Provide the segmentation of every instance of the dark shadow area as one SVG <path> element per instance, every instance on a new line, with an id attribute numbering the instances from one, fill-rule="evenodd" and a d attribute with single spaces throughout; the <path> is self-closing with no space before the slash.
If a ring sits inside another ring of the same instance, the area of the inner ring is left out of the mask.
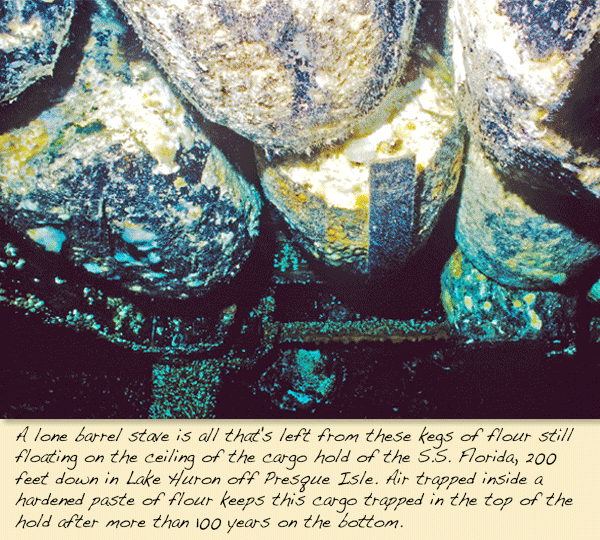
<path id="1" fill-rule="evenodd" d="M 118 347 L 90 334 L 45 324 L 40 316 L 25 315 L 7 307 L 0 306 L 0 341 L 3 345 L 1 370 L 2 374 L 0 386 L 0 415 L 4 418 L 146 418 L 152 400 L 151 375 L 151 361 L 148 356 Z"/>
<path id="2" fill-rule="evenodd" d="M 374 344 L 338 347 L 338 355 L 344 359 L 345 379 L 332 398 L 315 409 L 290 411 L 278 408 L 256 385 L 257 371 L 235 375 L 227 379 L 221 391 L 216 413 L 220 418 L 325 418 L 329 419 L 396 418 L 471 418 L 475 419 L 498 418 L 546 419 L 595 418 L 600 417 L 600 399 L 597 390 L 600 379 L 600 349 L 597 345 L 577 355 L 559 354 L 548 356 L 545 344 L 524 342 L 447 348 L 442 356 L 434 354 L 435 344 Z"/>
<path id="3" fill-rule="evenodd" d="M 548 127 L 569 141 L 577 151 L 583 154 L 590 154 L 596 157 L 600 157 L 600 89 L 597 84 L 590 84 L 590 81 L 598 81 L 600 77 L 600 38 L 596 37 L 578 67 L 577 74 L 570 87 L 568 95 L 559 110 L 548 119 L 545 123 Z"/>
<path id="4" fill-rule="evenodd" d="M 448 0 L 424 0 L 421 5 L 415 30 L 414 39 L 416 44 L 423 45 L 430 44 L 440 53 L 444 53 L 447 45 L 445 32 L 448 13 Z"/>

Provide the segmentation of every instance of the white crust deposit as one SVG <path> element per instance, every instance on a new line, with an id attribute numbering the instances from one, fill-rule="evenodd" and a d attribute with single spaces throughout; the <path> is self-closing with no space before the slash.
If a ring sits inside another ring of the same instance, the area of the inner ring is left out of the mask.
<path id="1" fill-rule="evenodd" d="M 405 63 L 415 24 L 419 0 L 400 0 L 392 4 L 378 0 L 350 0 L 334 3 L 321 0 L 117 0 L 137 32 L 171 79 L 208 119 L 227 126 L 261 146 L 304 152 L 315 146 L 344 138 L 380 104 L 401 73 Z"/>
<path id="2" fill-rule="evenodd" d="M 533 0 L 453 0 L 450 13 L 454 23 L 453 56 L 459 106 L 471 133 L 507 178 L 524 170 L 522 180 L 528 175 L 531 185 L 549 186 L 552 174 L 560 169 L 559 180 L 571 176 L 592 191 L 597 190 L 599 148 L 595 130 L 589 130 L 584 116 L 594 114 L 588 122 L 596 124 L 598 111 L 577 110 L 577 102 L 583 93 L 592 104 L 594 94 L 600 93 L 587 83 L 588 77 L 597 76 L 600 59 L 598 44 L 598 30 L 600 26 L 600 4 L 591 0 L 567 0 L 563 2 L 541 2 Z"/>
<path id="3" fill-rule="evenodd" d="M 266 196 L 285 215 L 286 219 L 305 241 L 305 247 L 316 256 L 335 266 L 348 265 L 355 271 L 364 272 L 369 248 L 370 172 L 371 164 L 410 157 L 415 159 L 417 183 L 422 185 L 421 203 L 418 213 L 417 246 L 425 241 L 437 219 L 440 210 L 455 191 L 462 162 L 463 133 L 459 128 L 459 121 L 451 91 L 449 73 L 443 60 L 429 52 L 431 56 L 418 67 L 416 78 L 394 91 L 396 99 L 378 125 L 371 125 L 370 130 L 334 148 L 325 150 L 311 157 L 293 156 L 275 157 L 268 161 L 263 151 L 256 149 L 259 171 Z"/>
<path id="4" fill-rule="evenodd" d="M 19 1 L 2 2 L 0 13 L 0 71 L 2 75 L 0 79 L 0 102 L 11 102 L 27 88 L 41 78 L 52 74 L 57 59 L 62 48 L 66 42 L 75 4 L 74 0 L 55 1 L 36 2 L 38 3 Z"/>
<path id="5" fill-rule="evenodd" d="M 97 0 L 90 7 L 90 21 L 77 19 L 78 25 L 92 25 L 73 83 L 62 98 L 26 123 L 0 134 L 0 206 L 10 225 L 45 249 L 105 280 L 117 282 L 130 291 L 163 298 L 182 299 L 201 296 L 219 284 L 231 281 L 247 258 L 258 231 L 261 202 L 259 194 L 212 143 L 200 116 L 179 98 L 141 47 L 121 24 L 107 1 Z"/>
<path id="6" fill-rule="evenodd" d="M 525 36 L 522 26 L 513 21 L 503 6 L 509 2 L 501 0 L 454 0 L 452 10 L 458 41 L 463 45 L 456 53 L 465 55 L 466 64 L 470 71 L 482 73 L 492 71 L 496 66 L 477 62 L 484 54 L 501 59 L 503 69 L 513 85 L 517 86 L 527 95 L 527 99 L 538 106 L 550 110 L 557 108 L 565 97 L 584 52 L 588 50 L 600 25 L 600 6 L 588 6 L 585 11 L 581 9 L 578 2 L 565 2 L 573 5 L 562 21 L 558 13 L 552 21 L 551 2 L 547 2 L 549 14 L 539 17 L 548 20 L 554 30 L 555 47 L 535 46 Z M 585 34 L 574 47 L 565 50 L 558 44 L 562 39 L 569 41 L 568 35 L 574 33 L 564 23 L 578 19 L 581 27 L 585 27 Z M 520 2 L 523 26 L 528 24 L 526 17 L 532 10 L 531 5 L 537 2 Z M 470 52 L 470 47 L 475 47 L 476 51 Z M 501 75 L 496 72 L 494 80 Z M 496 80 L 488 83 L 496 84 Z"/>

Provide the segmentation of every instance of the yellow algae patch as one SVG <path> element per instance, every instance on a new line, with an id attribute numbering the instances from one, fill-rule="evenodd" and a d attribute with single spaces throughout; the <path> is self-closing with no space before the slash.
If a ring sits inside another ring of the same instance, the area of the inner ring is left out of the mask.
<path id="1" fill-rule="evenodd" d="M 357 209 L 368 210 L 369 208 L 369 201 L 370 203 L 369 195 L 363 194 L 361 194 L 356 197 L 355 208 Z"/>
<path id="2" fill-rule="evenodd" d="M 19 131 L 15 134 L 9 133 L 0 136 L 0 157 L 5 171 L 16 171 L 37 154 L 45 150 L 50 141 L 50 137 L 47 132 L 45 123 L 40 120 L 33 120 L 27 127 L 25 131 Z M 0 178 L 6 178 L 6 174 L 0 172 Z"/>
<path id="3" fill-rule="evenodd" d="M 452 298 L 450 294 L 447 290 L 445 290 L 442 297 L 442 301 L 445 311 L 448 313 L 452 312 L 454 308 L 454 306 L 452 302 Z"/>
<path id="4" fill-rule="evenodd" d="M 513 306 L 516 308 L 521 308 L 523 304 L 522 303 L 520 300 L 514 300 L 513 302 Z"/>
<path id="5" fill-rule="evenodd" d="M 464 298 L 464 302 L 467 308 L 467 309 L 472 310 L 474 305 L 471 297 L 469 296 L 465 296 Z"/>
<path id="6" fill-rule="evenodd" d="M 180 176 L 178 176 L 174 181 L 174 186 L 178 189 L 180 189 L 188 186 L 185 180 Z"/>
<path id="7" fill-rule="evenodd" d="M 536 296 L 534 293 L 528 293 L 524 298 L 525 302 L 529 305 L 532 305 L 535 300 Z"/>
<path id="8" fill-rule="evenodd" d="M 535 311 L 531 310 L 529 310 L 528 314 L 529 314 L 531 326 L 537 330 L 540 330 L 542 327 L 542 322 L 541 320 Z"/>
<path id="9" fill-rule="evenodd" d="M 339 226 L 335 226 L 333 227 L 329 227 L 326 232 L 326 238 L 328 242 L 335 242 L 340 240 L 344 237 L 344 233 L 341 227 Z"/>
<path id="10" fill-rule="evenodd" d="M 462 267 L 462 252 L 457 250 L 452 256 L 450 268 L 453 278 L 458 279 L 461 277 L 463 272 Z"/>
<path id="11" fill-rule="evenodd" d="M 512 271 L 517 270 L 518 266 L 518 261 L 515 260 L 515 258 L 510 258 L 505 261 L 505 263 Z"/>
<path id="12" fill-rule="evenodd" d="M 305 203 L 307 200 L 307 196 L 306 194 L 302 192 L 299 192 L 295 194 L 295 197 L 300 204 Z"/>

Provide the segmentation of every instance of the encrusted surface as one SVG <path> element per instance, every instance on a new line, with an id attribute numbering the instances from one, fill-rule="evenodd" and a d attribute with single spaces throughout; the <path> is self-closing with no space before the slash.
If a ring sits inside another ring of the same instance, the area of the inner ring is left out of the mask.
<path id="1" fill-rule="evenodd" d="M 91 28 L 73 84 L 62 101 L 46 109 L 23 127 L 17 127 L 0 136 L 1 190 L 0 205 L 11 224 L 47 251 L 59 253 L 95 276 L 119 282 L 130 291 L 172 298 L 185 298 L 202 295 L 219 283 L 229 281 L 240 269 L 258 232 L 258 219 L 261 203 L 257 192 L 247 183 L 204 134 L 202 121 L 187 111 L 152 64 L 139 53 L 139 48 L 106 5 L 99 3 L 97 9 L 87 3 L 77 19 L 79 26 L 75 31 L 83 32 L 91 14 Z"/>
<path id="2" fill-rule="evenodd" d="M 587 81 L 597 79 L 600 67 L 600 58 L 597 35 L 600 24 L 600 5 L 596 2 L 568 0 L 547 2 L 490 0 L 454 0 L 452 10 L 455 34 L 453 55 L 456 72 L 456 85 L 460 106 L 473 138 L 478 140 L 499 169 L 507 183 L 518 184 L 530 189 L 594 199 L 600 192 L 599 140 L 597 130 L 587 127 L 597 124 L 600 112 L 598 106 L 599 94 L 597 88 Z"/>
<path id="3" fill-rule="evenodd" d="M 40 253 L 29 245 L 19 245 L 2 238 L 2 248 L 0 252 L 0 268 L 3 286 L 0 290 L 0 302 L 37 319 L 44 324 L 89 333 L 124 349 L 148 353 L 184 357 L 206 353 L 222 345 L 230 328 L 234 322 L 237 310 L 236 305 L 220 305 L 215 308 L 197 303 L 181 305 L 178 310 L 161 310 L 118 296 L 119 289 L 99 290 L 97 281 L 94 286 L 85 282 L 85 274 L 64 266 L 59 256 Z M 99 283 L 106 288 L 107 282 Z"/>
<path id="4" fill-rule="evenodd" d="M 280 352 L 279 359 L 262 374 L 258 383 L 261 390 L 269 395 L 274 404 L 286 411 L 313 410 L 330 397 L 336 389 L 343 383 L 344 371 L 339 360 L 334 354 L 316 349 L 288 349 Z"/>
<path id="5" fill-rule="evenodd" d="M 370 214 L 375 210 L 373 202 L 387 197 L 393 205 L 393 191 L 387 192 L 385 181 L 377 182 L 382 193 L 372 194 L 373 184 L 370 180 L 372 164 L 410 159 L 414 161 L 412 177 L 417 204 L 413 230 L 407 231 L 413 237 L 408 253 L 414 251 L 426 241 L 444 205 L 455 192 L 461 170 L 465 131 L 460 123 L 450 91 L 450 75 L 443 59 L 429 49 L 413 60 L 417 66 L 412 81 L 405 81 L 406 87 L 398 88 L 395 102 L 390 103 L 387 115 L 379 119 L 383 124 L 372 124 L 368 131 L 332 149 L 322 151 L 310 157 L 288 156 L 267 158 L 264 152 L 257 149 L 259 171 L 266 196 L 281 211 L 308 251 L 333 266 L 348 269 L 359 274 L 367 274 L 369 265 L 370 221 L 377 222 Z M 389 245 L 386 250 L 392 255 L 397 246 Z"/>
<path id="6" fill-rule="evenodd" d="M 152 376 L 153 401 L 148 412 L 148 418 L 213 418 L 216 398 L 221 379 L 219 362 L 215 360 L 208 360 L 203 362 L 196 362 L 183 366 L 159 364 L 153 367 Z"/>
<path id="7" fill-rule="evenodd" d="M 60 51 L 65 43 L 74 10 L 75 0 L 53 0 L 41 2 L 33 0 L 17 1 L 3 1 L 0 12 L 0 103 L 13 100 L 28 87 L 40 78 L 51 74 Z"/>
<path id="8" fill-rule="evenodd" d="M 493 165 L 486 157 L 476 141 L 472 141 L 466 162 L 462 195 L 459 208 L 456 235 L 457 242 L 470 261 L 483 273 L 506 286 L 529 288 L 555 288 L 575 278 L 600 255 L 600 247 L 574 231 L 566 225 L 535 210 L 517 194 L 506 189 Z"/>
<path id="9" fill-rule="evenodd" d="M 576 304 L 576 298 L 552 291 L 536 291 L 507 288 L 488 278 L 474 267 L 458 247 L 445 267 L 442 276 L 442 301 L 450 324 L 464 340 L 486 342 L 516 341 L 525 339 L 554 341 L 558 343 L 568 343 L 573 336 Z"/>
<path id="10" fill-rule="evenodd" d="M 314 0 L 186 0 L 182 2 L 135 0 L 118 0 L 120 5 L 147 46 L 173 81 L 208 119 L 227 126 L 262 146 L 285 148 L 303 152 L 313 146 L 348 136 L 366 116 L 381 103 L 403 69 L 415 25 L 419 0 L 403 0 L 391 3 L 378 0 L 352 0 L 341 3 L 330 3 Z"/>

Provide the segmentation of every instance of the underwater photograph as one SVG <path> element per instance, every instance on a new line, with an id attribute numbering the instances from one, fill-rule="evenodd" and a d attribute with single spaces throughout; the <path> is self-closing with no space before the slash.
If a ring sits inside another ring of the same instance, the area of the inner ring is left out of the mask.
<path id="1" fill-rule="evenodd" d="M 28 0 L 0 2 L 0 320 L 1 368 L 0 413 L 2 418 L 106 419 L 185 418 L 254 419 L 600 418 L 600 4 L 594 1 L 472 0 L 347 0 L 181 0 Z"/>

